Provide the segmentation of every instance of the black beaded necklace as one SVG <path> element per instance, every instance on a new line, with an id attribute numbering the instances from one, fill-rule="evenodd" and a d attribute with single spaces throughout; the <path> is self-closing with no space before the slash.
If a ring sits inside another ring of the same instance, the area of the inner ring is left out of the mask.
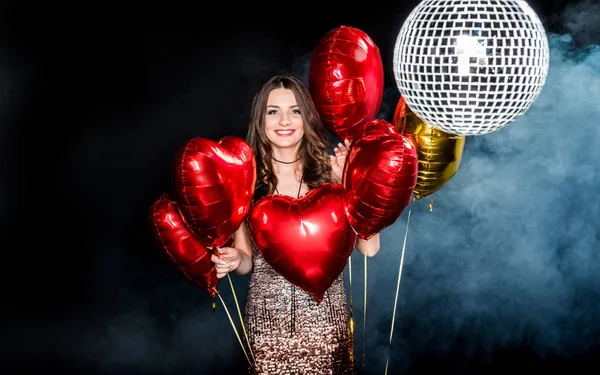
<path id="1" fill-rule="evenodd" d="M 281 161 L 273 157 L 272 158 L 273 160 L 279 163 L 284 164 L 292 164 L 298 161 L 299 161 L 300 158 L 297 159 L 293 161 L 288 162 L 284 161 Z"/>

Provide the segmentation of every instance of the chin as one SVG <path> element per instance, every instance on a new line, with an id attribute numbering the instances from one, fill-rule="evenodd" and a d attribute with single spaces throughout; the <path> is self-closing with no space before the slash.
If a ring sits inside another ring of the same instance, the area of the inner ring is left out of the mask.
<path id="1" fill-rule="evenodd" d="M 275 147 L 282 149 L 288 149 L 292 148 L 293 149 L 299 148 L 301 140 L 278 140 L 272 141 L 271 139 L 271 144 Z"/>

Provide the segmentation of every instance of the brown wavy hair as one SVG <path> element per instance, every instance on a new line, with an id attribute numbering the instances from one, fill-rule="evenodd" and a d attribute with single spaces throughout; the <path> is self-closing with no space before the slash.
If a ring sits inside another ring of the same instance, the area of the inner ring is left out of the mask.
<path id="1" fill-rule="evenodd" d="M 259 90 L 254 97 L 250 114 L 249 127 L 246 138 L 247 143 L 252 147 L 256 159 L 257 179 L 257 189 L 263 190 L 265 194 L 271 194 L 275 191 L 278 181 L 272 167 L 272 149 L 271 144 L 266 135 L 264 121 L 266 115 L 268 96 L 272 90 L 280 88 L 289 89 L 294 93 L 304 124 L 304 135 L 301 141 L 298 152 L 303 168 L 303 181 L 312 189 L 326 182 L 331 182 L 331 171 L 330 158 L 328 150 L 329 146 L 326 130 L 306 85 L 297 77 L 287 74 L 272 76 Z"/>

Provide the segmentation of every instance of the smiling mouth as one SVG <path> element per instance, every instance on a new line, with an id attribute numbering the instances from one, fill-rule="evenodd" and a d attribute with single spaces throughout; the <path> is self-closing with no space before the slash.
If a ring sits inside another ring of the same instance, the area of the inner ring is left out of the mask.
<path id="1" fill-rule="evenodd" d="M 289 136 L 293 134 L 294 132 L 294 130 L 276 130 L 275 133 L 280 136 Z"/>

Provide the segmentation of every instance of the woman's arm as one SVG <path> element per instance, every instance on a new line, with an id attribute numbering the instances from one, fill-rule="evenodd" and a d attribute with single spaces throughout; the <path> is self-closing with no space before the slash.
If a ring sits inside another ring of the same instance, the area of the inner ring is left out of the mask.
<path id="1" fill-rule="evenodd" d="M 217 277 L 220 278 L 224 277 L 228 273 L 234 271 L 238 274 L 243 275 L 247 274 L 251 271 L 253 266 L 252 261 L 252 249 L 250 233 L 245 222 L 243 222 L 238 230 L 234 234 L 234 240 L 233 247 L 222 247 L 218 249 L 218 255 L 211 255 L 211 261 L 216 264 Z"/>
<path id="2" fill-rule="evenodd" d="M 360 253 L 367 256 L 367 257 L 371 257 L 375 256 L 378 252 L 380 248 L 380 237 L 379 232 L 367 240 L 362 239 L 358 238 L 356 243 L 356 247 Z"/>
<path id="3" fill-rule="evenodd" d="M 249 230 L 247 226 L 246 222 L 242 222 L 241 226 L 234 234 L 234 247 L 239 251 L 241 259 L 238 266 L 234 266 L 235 273 L 242 275 L 248 274 L 253 268 L 252 257 L 252 246 L 250 234 Z"/>

